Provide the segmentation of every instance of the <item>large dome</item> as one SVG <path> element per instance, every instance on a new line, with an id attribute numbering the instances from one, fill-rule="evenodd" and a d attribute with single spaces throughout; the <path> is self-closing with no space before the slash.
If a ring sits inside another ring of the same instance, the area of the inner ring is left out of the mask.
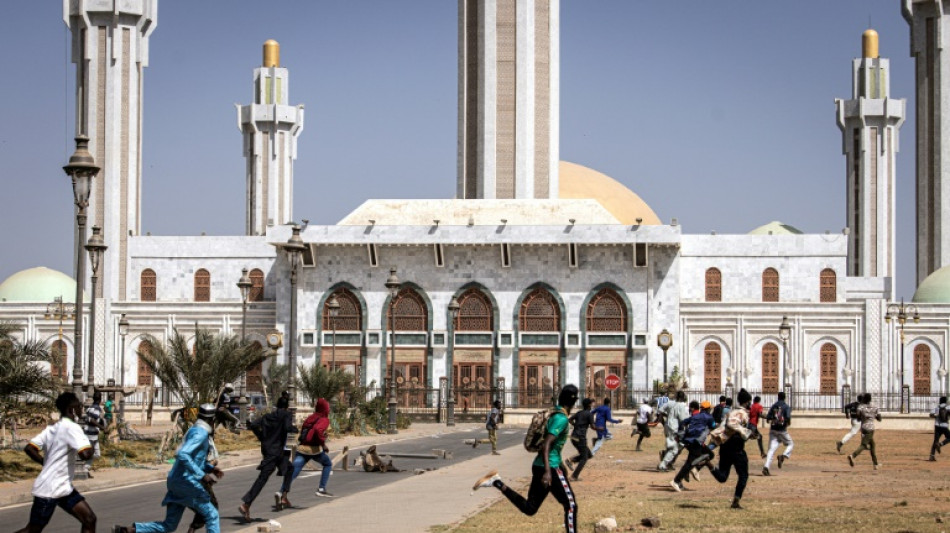
<path id="1" fill-rule="evenodd" d="M 564 161 L 560 161 L 559 170 L 559 198 L 564 199 L 595 199 L 622 224 L 636 224 L 636 218 L 642 218 L 641 224 L 650 225 L 661 225 L 661 221 L 654 212 L 639 196 L 622 184 L 610 177 L 597 171 L 577 164 Z"/>
<path id="2" fill-rule="evenodd" d="M 76 285 L 74 280 L 69 276 L 61 272 L 44 267 L 35 267 L 18 272 L 12 275 L 0 284 L 0 302 L 37 302 L 48 303 L 53 302 L 55 298 L 62 297 L 64 302 L 75 302 Z"/>
<path id="3" fill-rule="evenodd" d="M 918 287 L 913 297 L 913 301 L 919 303 L 950 303 L 950 265 L 939 269 L 930 274 Z"/>

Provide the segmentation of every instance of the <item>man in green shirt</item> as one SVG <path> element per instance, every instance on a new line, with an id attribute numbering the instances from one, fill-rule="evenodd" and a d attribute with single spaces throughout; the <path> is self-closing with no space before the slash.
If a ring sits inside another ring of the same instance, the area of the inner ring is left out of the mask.
<path id="1" fill-rule="evenodd" d="M 527 498 L 525 498 L 504 484 L 496 471 L 492 471 L 476 482 L 473 489 L 492 487 L 499 489 L 520 511 L 529 516 L 534 516 L 550 492 L 564 509 L 564 517 L 566 532 L 571 533 L 577 532 L 577 503 L 565 471 L 562 467 L 561 451 L 568 438 L 569 430 L 568 416 L 578 397 L 578 390 L 576 386 L 569 384 L 560 391 L 555 412 L 548 416 L 544 441 L 532 465 L 532 479 Z"/>

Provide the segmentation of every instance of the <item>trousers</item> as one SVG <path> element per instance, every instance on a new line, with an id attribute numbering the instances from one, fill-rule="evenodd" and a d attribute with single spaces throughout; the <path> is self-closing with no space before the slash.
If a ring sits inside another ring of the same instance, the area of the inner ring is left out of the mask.
<path id="1" fill-rule="evenodd" d="M 549 487 L 545 487 L 542 480 L 545 470 L 544 466 L 532 466 L 532 479 L 527 498 L 523 497 L 513 490 L 506 486 L 501 490 L 507 499 L 526 515 L 531 516 L 535 515 L 550 492 L 564 509 L 564 519 L 565 531 L 572 533 L 577 532 L 577 504 L 569 482 L 562 468 L 550 468 L 552 479 Z"/>
<path id="2" fill-rule="evenodd" d="M 168 533 L 176 530 L 180 522 L 186 507 L 183 505 L 172 503 L 166 504 L 166 515 L 164 520 L 160 522 L 136 523 L 134 525 L 137 533 Z M 203 503 L 196 503 L 192 509 L 197 513 L 201 515 L 204 520 L 207 533 L 220 533 L 220 521 L 218 512 L 211 502 L 205 502 Z"/>

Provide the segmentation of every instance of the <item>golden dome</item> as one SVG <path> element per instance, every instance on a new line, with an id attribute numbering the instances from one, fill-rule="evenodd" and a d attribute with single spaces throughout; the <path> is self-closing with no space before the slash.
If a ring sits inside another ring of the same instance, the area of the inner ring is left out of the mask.
<path id="1" fill-rule="evenodd" d="M 868 58 L 879 58 L 879 38 L 878 34 L 875 30 L 868 28 L 862 35 L 862 39 L 863 57 Z"/>
<path id="2" fill-rule="evenodd" d="M 622 184 L 606 175 L 589 168 L 577 164 L 564 161 L 560 161 L 559 170 L 559 199 L 595 199 L 622 224 L 637 224 L 636 218 L 642 218 L 641 224 L 650 225 L 662 225 L 661 221 L 654 212 L 639 196 Z"/>
<path id="3" fill-rule="evenodd" d="M 263 48 L 263 59 L 262 66 L 267 68 L 272 67 L 280 67 L 280 47 L 278 42 L 272 39 L 265 41 Z"/>

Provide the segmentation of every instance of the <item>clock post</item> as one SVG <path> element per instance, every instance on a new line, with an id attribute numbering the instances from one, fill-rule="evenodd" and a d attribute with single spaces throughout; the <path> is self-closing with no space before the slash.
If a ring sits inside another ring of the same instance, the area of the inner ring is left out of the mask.
<path id="1" fill-rule="evenodd" d="M 668 330 L 664 328 L 657 337 L 658 346 L 663 350 L 663 382 L 666 383 L 668 379 L 668 370 L 667 353 L 669 349 L 673 344 L 672 334 Z"/>

